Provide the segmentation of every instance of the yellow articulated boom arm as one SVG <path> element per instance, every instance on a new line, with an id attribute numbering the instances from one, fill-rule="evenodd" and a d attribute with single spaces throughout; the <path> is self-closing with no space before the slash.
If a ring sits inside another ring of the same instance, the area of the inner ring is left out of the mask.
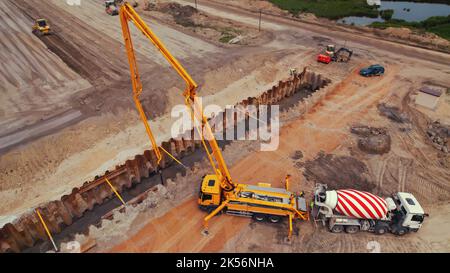
<path id="1" fill-rule="evenodd" d="M 159 51 L 185 82 L 186 86 L 183 95 L 185 99 L 185 103 L 190 112 L 196 129 L 200 137 L 214 172 L 203 177 L 198 202 L 200 209 L 207 211 L 209 215 L 204 218 L 205 229 L 209 220 L 223 210 L 230 214 L 249 216 L 253 217 L 258 221 L 266 219 L 274 223 L 280 221 L 281 217 L 289 217 L 289 234 L 292 235 L 292 220 L 298 218 L 308 220 L 308 214 L 304 198 L 289 191 L 289 177 L 286 178 L 286 189 L 272 188 L 270 184 L 261 183 L 257 185 L 237 184 L 232 181 L 230 173 L 207 119 L 203 114 L 202 106 L 196 95 L 197 85 L 184 68 L 170 52 L 136 12 L 131 5 L 125 2 L 120 8 L 119 14 L 132 77 L 133 97 L 159 162 L 162 158 L 161 150 L 181 164 L 177 159 L 157 144 L 139 99 L 143 87 L 140 78 L 128 22 L 132 21 L 137 28 L 142 32 Z"/>
<path id="2" fill-rule="evenodd" d="M 159 162 L 162 158 L 159 148 L 171 156 L 170 154 L 161 147 L 158 147 L 139 99 L 142 89 L 142 85 L 139 74 L 128 21 L 132 21 L 135 25 L 153 44 L 183 79 L 186 83 L 186 87 L 183 94 L 185 98 L 185 102 L 192 115 L 203 128 L 196 127 L 198 132 L 202 139 L 202 143 L 207 153 L 209 161 L 213 167 L 216 174 L 220 179 L 221 187 L 226 191 L 230 191 L 236 188 L 234 184 L 215 138 L 206 118 L 203 115 L 202 107 L 196 98 L 196 93 L 197 85 L 195 82 L 178 61 L 168 50 L 160 40 L 146 24 L 129 3 L 125 2 L 121 7 L 119 12 L 124 40 L 130 66 L 134 98 L 136 106 L 145 125 L 147 133 L 149 137 Z"/>

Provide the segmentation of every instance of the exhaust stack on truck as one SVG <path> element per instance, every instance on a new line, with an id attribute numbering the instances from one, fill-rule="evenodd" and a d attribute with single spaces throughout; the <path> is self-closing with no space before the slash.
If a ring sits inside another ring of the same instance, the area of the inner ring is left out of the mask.
<path id="1" fill-rule="evenodd" d="M 411 193 L 399 192 L 385 199 L 368 192 L 354 190 L 350 189 L 340 190 L 327 190 L 327 186 L 323 184 L 317 184 L 315 189 L 312 216 L 317 220 L 322 222 L 324 226 L 327 226 L 331 232 L 338 233 L 345 230 L 348 233 L 355 233 L 361 230 L 382 234 L 389 232 L 398 235 L 403 235 L 412 231 L 418 231 L 421 227 L 425 216 L 428 216 L 423 209 L 417 200 Z"/>

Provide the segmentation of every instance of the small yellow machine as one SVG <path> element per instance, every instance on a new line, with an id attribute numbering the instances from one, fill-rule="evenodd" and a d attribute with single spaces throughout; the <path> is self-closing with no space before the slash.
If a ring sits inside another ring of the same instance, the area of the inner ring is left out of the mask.
<path id="1" fill-rule="evenodd" d="M 286 177 L 286 188 L 273 188 L 270 184 L 260 183 L 256 185 L 240 184 L 233 182 L 227 166 L 211 129 L 206 118 L 203 114 L 202 107 L 197 99 L 196 93 L 197 85 L 184 68 L 146 24 L 136 12 L 131 5 L 126 2 L 120 7 L 119 15 L 130 67 L 134 100 L 151 142 L 158 161 L 162 158 L 161 150 L 174 159 L 163 147 L 158 147 L 138 97 L 142 91 L 142 85 L 138 71 L 132 40 L 129 28 L 128 21 L 132 21 L 135 25 L 154 45 L 187 84 L 183 94 L 186 105 L 193 117 L 201 126 L 195 126 L 202 139 L 202 143 L 210 163 L 215 173 L 204 176 L 201 184 L 198 201 L 199 208 L 209 213 L 204 219 L 204 225 L 206 229 L 209 221 L 214 216 L 221 212 L 234 215 L 252 217 L 257 221 L 267 221 L 275 223 L 280 222 L 284 216 L 289 219 L 289 237 L 291 236 L 293 219 L 309 220 L 309 216 L 306 202 L 302 194 L 295 194 L 289 190 L 289 176 Z"/>
<path id="2" fill-rule="evenodd" d="M 50 27 L 46 19 L 37 19 L 32 27 L 33 33 L 40 35 L 46 35 L 50 33 Z"/>

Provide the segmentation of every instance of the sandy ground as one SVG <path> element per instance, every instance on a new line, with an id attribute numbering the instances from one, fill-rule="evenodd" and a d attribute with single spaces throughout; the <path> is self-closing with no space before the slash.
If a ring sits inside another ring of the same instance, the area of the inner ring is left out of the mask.
<path id="1" fill-rule="evenodd" d="M 293 175 L 292 181 L 296 181 L 294 189 L 305 188 L 305 184 L 292 164 L 290 157 L 293 151 L 301 150 L 306 158 L 312 158 L 320 151 L 333 152 L 339 145 L 347 133 L 347 125 L 350 119 L 355 118 L 355 114 L 362 114 L 388 92 L 387 88 L 379 90 L 380 86 L 389 82 L 395 74 L 390 72 L 390 77 L 384 77 L 382 81 L 369 79 L 378 82 L 362 92 L 358 90 L 358 85 L 352 83 L 357 75 L 357 71 L 353 71 L 351 76 L 328 98 L 310 114 L 300 120 L 284 125 L 280 135 L 280 147 L 274 152 L 259 152 L 251 154 L 232 167 L 231 172 L 236 182 L 253 184 L 260 182 L 268 182 L 280 187 L 284 176 L 288 173 Z M 191 232 L 195 230 L 200 231 L 204 215 L 200 210 L 195 209 L 196 203 L 194 197 L 162 217 L 151 222 L 130 240 L 115 248 L 111 251 L 147 251 L 151 252 L 168 251 L 190 252 L 205 251 L 220 251 L 224 244 L 250 223 L 250 220 L 231 216 L 218 217 L 210 222 L 211 229 L 209 237 L 205 237 L 199 232 Z M 154 238 L 167 243 L 163 244 L 154 243 Z M 168 225 L 173 229 L 165 230 L 166 223 L 173 223 Z M 335 122 L 330 125 L 329 118 L 334 118 Z M 266 171 L 269 170 L 283 170 L 283 173 L 276 171 Z M 195 243 L 185 242 L 184 238 Z"/>
<path id="2" fill-rule="evenodd" d="M 433 33 L 427 32 L 423 32 L 419 30 L 412 30 L 408 28 L 389 27 L 384 29 L 379 29 L 363 26 L 351 26 L 343 24 L 337 24 L 335 21 L 324 18 L 317 18 L 314 14 L 305 12 L 300 13 L 295 16 L 286 11 L 279 8 L 268 1 L 262 0 L 212 0 L 213 2 L 226 4 L 228 6 L 233 6 L 237 8 L 243 8 L 256 13 L 261 10 L 264 14 L 270 14 L 278 16 L 291 17 L 304 22 L 308 22 L 314 24 L 320 23 L 335 28 L 345 29 L 347 31 L 361 32 L 365 34 L 374 34 L 385 39 L 400 39 L 406 42 L 434 49 L 443 50 L 449 53 L 450 47 L 450 41 L 447 40 Z"/>
<path id="3" fill-rule="evenodd" d="M 171 1 L 159 1 L 148 7 L 144 6 L 146 1 L 138 1 L 140 4 L 137 9 L 141 15 L 154 18 L 159 21 L 187 34 L 196 37 L 200 37 L 209 41 L 220 47 L 231 47 L 238 45 L 257 46 L 269 42 L 272 38 L 272 33 L 244 24 L 240 22 L 215 16 L 213 14 L 205 13 L 191 6 L 178 4 Z"/>
<path id="4" fill-rule="evenodd" d="M 81 6 L 68 6 L 64 1 L 50 0 L 50 4 L 63 10 L 74 16 L 82 22 L 88 22 L 90 26 L 103 35 L 110 37 L 121 44 L 123 39 L 121 31 L 117 31 L 120 27 L 120 22 L 116 16 L 108 16 L 104 11 L 104 1 L 85 1 Z M 164 41 L 170 51 L 180 59 L 191 57 L 201 57 L 207 54 L 213 54 L 219 50 L 216 46 L 197 38 L 174 29 L 158 22 L 151 18 L 142 16 L 162 41 Z M 134 31 L 133 36 L 134 45 L 137 51 L 161 65 L 168 65 L 167 61 L 161 56 L 155 53 L 154 49 L 148 46 L 148 40 L 138 32 Z M 132 31 L 136 29 L 132 25 Z"/>
<path id="5" fill-rule="evenodd" d="M 44 118 L 37 113 L 37 105 L 32 106 L 33 116 L 39 122 L 23 127 L 24 112 L 18 112 L 16 120 L 1 119 L 10 126 L 21 126 L 19 130 L 0 136 L 1 194 L 7 200 L 0 212 L 9 218 L 46 200 L 56 199 L 97 175 L 113 168 L 141 150 L 149 147 L 143 128 L 139 121 L 132 102 L 126 56 L 123 51 L 118 18 L 105 15 L 101 1 L 85 1 L 81 7 L 68 6 L 60 1 L 45 1 L 35 5 L 29 2 L 17 1 L 13 4 L 9 2 L 1 3 L 11 9 L 11 15 L 25 9 L 20 35 L 29 37 L 34 42 L 16 47 L 25 51 L 22 59 L 33 61 L 29 52 L 40 45 L 43 51 L 66 67 L 76 77 L 85 76 L 87 86 L 96 85 L 77 94 L 74 88 L 67 89 L 67 96 L 60 92 L 57 97 L 67 105 L 60 114 L 55 111 L 56 104 L 44 98 L 43 105 L 51 110 L 48 116 Z M 200 93 L 207 95 L 217 93 L 233 82 L 248 83 L 249 95 L 264 91 L 282 73 L 288 70 L 286 60 L 280 61 L 285 54 L 281 52 L 269 53 L 252 49 L 236 52 L 235 48 L 225 49 L 198 36 L 189 36 L 171 25 L 167 26 L 144 16 L 168 46 L 174 55 L 187 65 L 193 76 L 201 84 Z M 182 103 L 183 81 L 165 65 L 161 67 L 160 57 L 144 38 L 133 31 L 144 85 L 142 101 L 149 117 L 159 117 L 154 129 L 160 132 L 158 139 L 163 140 L 167 139 L 170 127 L 168 120 L 170 115 L 161 115 L 170 111 L 173 105 Z M 54 35 L 43 37 L 41 41 L 29 32 L 33 17 L 45 16 L 53 27 Z M 235 97 L 238 90 L 235 84 L 232 94 L 226 96 L 220 105 L 233 104 L 246 96 L 242 93 Z M 21 105 L 6 93 L 1 95 L 5 103 L 12 102 L 16 105 Z M 24 82 L 33 83 L 34 90 L 46 87 L 39 81 L 32 82 L 25 78 Z M 86 75 L 88 60 L 95 60 L 90 68 L 93 74 Z M 278 69 L 269 69 L 276 61 L 281 63 Z M 40 91 L 33 96 L 43 99 L 44 93 Z M 256 59 L 246 55 L 248 51 L 260 57 Z M 41 59 L 45 65 L 52 66 L 48 61 Z M 60 79 L 61 83 L 68 84 L 69 80 Z M 44 74 L 40 77 L 47 81 L 48 76 Z M 75 71 L 68 66 L 83 69 Z M 37 183 L 41 185 L 40 189 L 33 187 Z M 148 73 L 159 70 L 162 74 Z M 67 48 L 80 50 L 69 52 Z M 208 59 L 201 56 L 215 56 Z M 166 122 L 165 128 L 158 128 Z M 53 3 L 53 8 L 45 9 Z M 18 144 L 23 146 L 14 149 Z"/>
<path id="6" fill-rule="evenodd" d="M 16 215 L 34 205 L 49 199 L 56 198 L 70 192 L 72 188 L 92 179 L 97 175 L 113 168 L 138 154 L 142 150 L 149 149 L 150 145 L 143 126 L 138 122 L 134 112 L 130 110 L 122 113 L 121 117 L 108 115 L 104 117 L 94 118 L 85 121 L 68 130 L 62 131 L 63 139 L 50 137 L 59 143 L 64 143 L 85 145 L 86 150 L 75 153 L 81 146 L 71 146 L 67 147 L 63 144 L 58 145 L 55 150 L 52 143 L 38 141 L 26 150 L 13 152 L 14 157 L 3 157 L 5 171 L 4 175 L 12 179 L 3 184 L 3 189 L 0 193 L 7 201 L 2 208 L 2 212 Z M 256 96 L 268 89 L 287 73 L 289 69 L 290 59 L 295 56 L 300 60 L 304 53 L 300 54 L 293 53 L 280 59 L 260 56 L 268 61 L 262 66 L 246 76 L 228 84 L 229 80 L 235 77 L 236 66 L 225 67 L 219 71 L 207 73 L 207 79 L 205 85 L 225 86 L 220 91 L 216 90 L 215 94 L 204 97 L 204 103 L 213 103 L 221 107 L 234 104 L 250 96 Z M 153 120 L 152 126 L 158 142 L 171 138 L 171 126 L 178 117 L 171 117 L 170 113 Z M 43 142 L 48 151 L 43 162 L 38 154 L 34 158 L 27 155 L 30 150 L 41 151 Z M 36 169 L 36 171 L 27 173 L 32 181 L 24 181 L 19 184 L 14 183 L 15 179 L 21 180 L 24 176 L 24 171 L 29 169 Z M 83 144 L 78 135 L 79 130 L 87 130 L 88 136 Z M 113 121 L 106 128 L 97 126 L 106 118 Z M 218 77 L 217 73 L 230 76 L 212 85 Z M 11 197 L 21 195 L 26 198 L 28 202 L 18 201 Z M 17 158 L 24 165 L 24 169 L 17 169 Z M 61 158 L 59 153 L 65 154 L 62 160 L 53 162 L 51 158 Z M 38 180 L 42 188 L 36 190 L 34 186 Z M 103 135 L 108 136 L 101 140 L 96 139 L 96 135 Z M 179 104 L 183 101 L 174 99 L 173 104 Z M 171 91 L 175 94 L 182 91 L 176 89 Z M 136 124 L 130 125 L 126 120 L 131 120 Z M 246 93 L 241 92 L 242 88 L 247 89 Z M 244 59 L 248 66 L 249 59 Z M 260 62 L 251 64 L 253 67 Z M 277 69 L 271 69 L 276 64 Z M 273 72 L 268 75 L 266 71 Z"/>
<path id="7" fill-rule="evenodd" d="M 449 219 L 442 216 L 448 207 L 450 173 L 439 164 L 436 153 L 423 137 L 423 130 L 414 128 L 409 134 L 401 133 L 399 125 L 393 124 L 378 114 L 376 107 L 379 102 L 391 103 L 406 109 L 415 119 L 416 124 L 423 125 L 426 118 L 448 120 L 448 98 L 442 100 L 437 111 L 415 110 L 405 99 L 408 93 L 428 82 L 450 87 L 448 77 L 450 60 L 448 55 L 376 40 L 279 19 L 264 19 L 262 26 L 269 34 L 260 45 L 221 45 L 206 35 L 197 34 L 171 22 L 165 22 L 149 13 L 143 17 L 154 26 L 156 32 L 200 84 L 200 94 L 206 96 L 205 101 L 221 105 L 232 104 L 245 98 L 258 95 L 288 75 L 289 68 L 307 68 L 325 75 L 333 80 L 334 92 L 304 118 L 287 121 L 283 128 L 279 151 L 266 153 L 249 150 L 248 154 L 236 152 L 231 171 L 236 181 L 247 183 L 266 182 L 279 186 L 286 173 L 293 175 L 294 189 L 311 193 L 313 182 L 305 179 L 301 168 L 292 160 L 292 151 L 302 150 L 305 160 L 312 160 L 321 152 L 355 156 L 367 165 L 378 194 L 386 194 L 396 190 L 412 191 L 432 214 L 429 223 L 445 224 Z M 101 1 L 83 1 L 86 5 L 71 7 L 57 0 L 41 1 L 6 1 L 0 5 L 11 14 L 18 14 L 19 20 L 12 21 L 8 16 L 1 16 L 2 30 L 11 40 L 0 60 L 11 60 L 9 53 L 17 57 L 12 70 L 1 70 L 2 101 L 10 105 L 15 112 L 0 110 L 2 129 L 7 128 L 0 136 L 0 197 L 4 201 L 0 210 L 0 224 L 5 223 L 26 210 L 48 200 L 57 199 L 63 194 L 148 148 L 148 141 L 131 102 L 128 70 L 120 35 L 118 18 L 105 15 Z M 288 251 L 368 251 L 363 243 L 373 237 L 366 234 L 335 236 L 308 223 L 296 223 L 300 231 L 291 244 L 283 243 L 287 226 L 256 225 L 247 219 L 222 215 L 211 221 L 210 236 L 200 235 L 203 213 L 197 210 L 193 196 L 189 194 L 161 205 L 165 209 L 157 215 L 136 218 L 132 236 L 120 244 L 116 241 L 106 242 L 97 251 Z M 143 102 L 159 141 L 167 139 L 172 119 L 168 113 L 173 105 L 181 103 L 180 95 L 183 85 L 142 37 L 134 33 L 145 87 Z M 391 153 L 381 156 L 369 156 L 357 151 L 355 138 L 349 133 L 349 127 L 356 122 L 388 128 L 394 138 Z M 382 239 L 384 252 L 449 251 L 448 241 L 438 239 L 438 230 L 426 224 L 422 232 L 394 240 L 392 235 Z M 356 54 L 350 64 L 317 64 L 314 55 L 328 43 L 350 46 Z M 257 16 L 204 4 L 199 7 L 202 12 L 238 22 L 253 30 L 258 26 Z M 28 33 L 34 17 L 47 17 L 56 30 L 55 36 L 39 39 Z M 384 64 L 388 70 L 384 77 L 365 79 L 357 75 L 357 68 L 376 62 Z M 26 93 L 34 104 L 20 105 L 21 96 Z M 271 238 L 272 243 L 260 244 L 262 238 Z M 15 88 L 20 92 L 8 93 Z M 13 42 L 20 38 L 19 46 Z M 104 230 L 114 229 L 112 224 Z"/>
<path id="8" fill-rule="evenodd" d="M 275 31 L 294 30 L 299 34 L 304 34 L 303 38 L 307 39 L 312 37 L 329 39 L 334 41 L 336 45 L 357 45 L 369 51 L 376 49 L 384 50 L 390 57 L 396 58 L 400 55 L 415 59 L 430 60 L 436 63 L 444 64 L 448 65 L 448 54 L 429 50 L 418 47 L 414 47 L 381 39 L 378 37 L 353 29 L 347 29 L 343 31 L 339 28 L 331 27 L 327 24 L 309 23 L 293 21 L 283 17 L 265 14 L 261 22 L 262 29 Z M 247 9 L 245 10 L 238 7 L 224 5 L 217 1 L 211 1 L 198 6 L 199 10 L 225 18 L 247 23 L 256 27 L 259 25 L 259 13 Z M 189 0 L 176 0 L 175 2 L 193 6 L 195 1 Z"/>
<path id="9" fill-rule="evenodd" d="M 0 135 L 5 135 L 25 126 L 53 117 L 72 108 L 79 108 L 85 115 L 96 114 L 103 109 L 108 112 L 118 108 L 131 108 L 132 104 L 119 101 L 124 98 L 128 98 L 129 82 L 129 75 L 127 61 L 124 51 L 120 23 L 117 17 L 108 16 L 104 11 L 103 1 L 84 1 L 81 6 L 69 6 L 63 1 L 5 1 L 2 6 L 9 16 L 2 16 L 2 33 L 9 39 L 4 39 L 4 46 L 9 50 L 2 52 L 3 62 L 14 62 L 2 69 L 2 106 L 1 110 L 3 131 Z M 171 51 L 181 60 L 189 59 L 190 64 L 207 54 L 217 54 L 222 50 L 215 45 L 161 24 L 148 17 L 143 18 L 151 24 L 156 34 L 164 40 Z M 148 100 L 147 104 L 153 104 L 151 115 L 158 115 L 164 110 L 165 104 L 154 105 L 157 100 L 165 101 L 166 97 L 156 89 L 171 87 L 162 83 L 154 84 L 159 79 L 145 73 L 169 64 L 149 44 L 148 40 L 131 26 L 133 39 L 143 74 L 144 83 L 153 82 L 152 88 L 144 89 L 144 95 Z M 52 34 L 39 39 L 30 32 L 34 18 L 46 17 L 52 28 Z M 18 13 L 18 19 L 13 21 L 8 17 Z M 174 79 L 175 75 L 168 73 L 167 79 Z M 200 64 L 194 67 L 201 69 Z"/>
<path id="10" fill-rule="evenodd" d="M 203 215 L 200 211 L 194 211 L 195 198 L 187 201 L 160 217 L 151 221 L 128 240 L 111 249 L 112 252 L 193 251 L 257 251 L 316 252 L 371 252 L 368 242 L 374 241 L 379 242 L 382 252 L 418 252 L 449 251 L 448 234 L 439 227 L 434 231 L 433 225 L 447 222 L 448 199 L 450 192 L 448 181 L 450 176 L 448 169 L 439 166 L 435 149 L 427 145 L 422 131 L 418 130 L 405 135 L 399 132 L 400 126 L 388 122 L 378 114 L 377 103 L 384 102 L 410 109 L 409 104 L 404 102 L 411 92 L 429 80 L 449 86 L 445 67 L 426 64 L 426 69 L 415 61 L 397 56 L 391 59 L 383 57 L 383 64 L 390 63 L 387 75 L 380 79 L 362 79 L 353 72 L 337 86 L 335 92 L 310 113 L 303 118 L 286 125 L 281 132 L 281 148 L 273 153 L 253 153 L 232 166 L 231 172 L 237 181 L 246 183 L 265 182 L 281 181 L 285 173 L 293 174 L 297 189 L 301 189 L 311 193 L 313 181 L 306 181 L 290 158 L 292 151 L 301 150 L 306 159 L 312 159 L 320 152 L 352 155 L 366 162 L 373 177 L 377 194 L 384 195 L 397 191 L 408 191 L 414 193 L 431 215 L 422 232 L 401 238 L 390 235 L 382 238 L 363 233 L 356 235 L 334 235 L 321 228 L 315 228 L 313 224 L 298 223 L 299 232 L 292 243 L 286 244 L 283 239 L 283 231 L 286 227 L 257 224 L 250 220 L 229 216 L 221 216 L 211 222 L 210 234 L 206 237 L 200 233 Z M 388 126 L 393 135 L 394 142 L 391 153 L 384 156 L 368 156 L 356 150 L 355 141 L 348 128 L 355 123 L 362 123 Z M 444 99 L 437 113 L 443 113 L 447 103 Z M 379 60 L 380 56 L 372 49 L 368 55 Z M 421 116 L 415 109 L 410 112 L 413 117 Z M 281 169 L 284 173 L 265 171 L 268 169 Z M 443 232 L 439 241 L 435 237 L 438 232 Z M 363 52 L 363 47 L 357 46 Z"/>
<path id="11" fill-rule="evenodd" d="M 416 167 L 400 175 L 398 161 L 419 154 L 435 157 L 434 151 L 428 147 L 420 151 L 408 150 L 400 143 L 395 143 L 391 152 L 384 158 L 390 158 L 394 161 L 385 163 L 384 168 L 394 168 L 397 172 L 393 174 L 385 170 L 372 183 L 376 184 L 376 193 L 384 195 L 397 190 L 413 192 L 431 215 L 430 220 L 426 222 L 424 232 L 409 235 L 402 238 L 391 235 L 381 237 L 365 233 L 354 235 L 331 234 L 323 228 L 316 227 L 311 223 L 296 223 L 298 233 L 290 243 L 285 243 L 287 228 L 285 224 L 278 226 L 254 223 L 250 220 L 227 215 L 216 217 L 210 223 L 210 233 L 207 237 L 201 234 L 204 213 L 197 209 L 195 197 L 183 202 L 160 217 L 149 222 L 133 236 L 110 250 L 114 252 L 214 252 L 218 251 L 233 252 L 257 252 L 261 251 L 288 252 L 367 252 L 371 250 L 369 242 L 374 241 L 379 242 L 382 252 L 420 252 L 449 251 L 448 233 L 441 234 L 441 241 L 436 239 L 438 232 L 433 229 L 432 225 L 449 221 L 444 211 L 449 209 L 450 188 L 446 182 L 450 176 L 449 170 L 421 165 L 432 158 L 418 158 Z M 314 181 L 307 181 L 292 160 L 293 151 L 301 150 L 305 160 L 311 160 L 320 152 L 352 155 L 367 162 L 371 173 L 375 176 L 379 169 L 369 164 L 386 162 L 378 156 L 368 156 L 360 152 L 352 152 L 355 148 L 355 143 L 349 129 L 350 124 L 383 122 L 376 109 L 377 104 L 382 101 L 393 101 L 398 95 L 403 96 L 402 90 L 404 82 L 393 82 L 401 74 L 397 65 L 390 65 L 388 74 L 381 78 L 361 79 L 355 69 L 350 75 L 334 88 L 332 94 L 303 118 L 285 124 L 281 132 L 281 141 L 279 149 L 274 152 L 255 152 L 234 164 L 231 171 L 235 181 L 253 184 L 259 182 L 270 182 L 275 186 L 280 186 L 285 173 L 293 174 L 294 190 L 305 190 L 310 197 Z M 414 181 L 426 172 L 427 181 Z M 395 136 L 394 141 L 403 141 L 410 143 L 401 136 Z M 391 128 L 390 132 L 395 132 L 395 128 Z M 444 201 L 436 203 L 436 199 Z"/>
<path id="12" fill-rule="evenodd" d="M 9 1 L 1 1 L 0 6 L 0 14 L 2 22 L 0 28 L 2 50 L 0 54 L 2 65 L 0 69 L 0 88 L 1 94 L 0 117 L 1 135 L 14 131 L 20 126 L 32 124 L 44 117 L 66 110 L 69 103 L 66 98 L 76 92 L 90 87 L 89 82 L 81 77 L 53 53 L 47 50 L 46 46 L 30 32 L 32 21 L 24 15 L 14 11 L 14 7 Z"/>

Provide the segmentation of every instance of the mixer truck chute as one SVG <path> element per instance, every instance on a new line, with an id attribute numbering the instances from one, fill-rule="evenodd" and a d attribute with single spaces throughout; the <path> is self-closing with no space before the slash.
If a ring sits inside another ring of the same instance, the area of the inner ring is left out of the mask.
<path id="1" fill-rule="evenodd" d="M 315 189 L 312 215 L 314 219 L 321 222 L 328 227 L 331 232 L 339 233 L 345 230 L 348 233 L 354 233 L 362 230 L 382 234 L 389 232 L 399 235 L 403 235 L 411 231 L 417 231 L 421 227 L 425 216 L 427 216 L 417 200 L 411 193 L 399 192 L 388 198 L 383 199 L 371 193 L 367 192 L 348 189 L 344 190 L 327 190 L 327 186 L 323 184 L 317 184 Z"/>

